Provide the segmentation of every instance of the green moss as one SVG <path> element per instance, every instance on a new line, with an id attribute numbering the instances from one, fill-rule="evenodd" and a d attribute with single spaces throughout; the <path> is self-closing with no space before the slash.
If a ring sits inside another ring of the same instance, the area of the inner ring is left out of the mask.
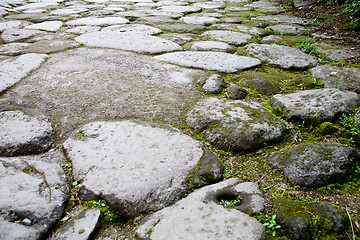
<path id="1" fill-rule="evenodd" d="M 32 168 L 23 168 L 22 171 L 23 173 L 30 174 L 34 171 L 33 170 Z"/>

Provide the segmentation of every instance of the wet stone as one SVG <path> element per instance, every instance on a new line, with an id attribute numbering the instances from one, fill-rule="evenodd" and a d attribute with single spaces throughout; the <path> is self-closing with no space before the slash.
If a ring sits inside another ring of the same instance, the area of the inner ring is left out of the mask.
<path id="1" fill-rule="evenodd" d="M 355 107 L 360 106 L 360 96 L 354 92 L 344 91 L 334 88 L 325 88 L 323 89 L 317 89 L 300 91 L 290 94 L 279 94 L 275 95 L 270 99 L 270 103 L 273 109 L 283 114 L 285 118 L 291 121 L 296 121 L 303 122 L 306 124 L 318 124 L 323 121 L 331 121 L 343 113 L 350 113 Z"/>
<path id="2" fill-rule="evenodd" d="M 249 151 L 260 148 L 270 142 L 274 142 L 279 140 L 283 137 L 285 128 L 271 113 L 261 106 L 255 103 L 250 103 L 240 100 L 234 100 L 230 101 L 213 98 L 207 98 L 196 103 L 188 112 L 185 119 L 188 126 L 193 129 L 198 133 L 203 132 L 206 140 L 224 150 L 236 152 Z"/>
<path id="3" fill-rule="evenodd" d="M 360 85 L 360 68 L 351 68 L 339 67 L 328 64 L 329 65 L 321 65 L 316 67 L 309 70 L 313 77 L 317 78 L 323 83 L 325 88 L 338 88 L 342 90 L 351 90 L 359 89 Z"/>
<path id="4" fill-rule="evenodd" d="M 247 44 L 250 39 L 252 38 L 251 35 L 246 34 L 237 32 L 230 31 L 216 30 L 211 30 L 213 31 L 208 31 L 201 34 L 201 37 L 205 38 L 209 38 L 213 40 L 226 42 L 226 43 L 235 45 L 236 46 L 241 46 Z"/>
<path id="5" fill-rule="evenodd" d="M 3 92 L 15 84 L 31 72 L 39 67 L 45 60 L 48 56 L 47 55 L 30 53 L 15 58 L 11 58 L 4 60 L 0 62 L 0 92 Z"/>
<path id="6" fill-rule="evenodd" d="M 146 217 L 143 221 L 141 226 L 136 230 L 136 236 L 140 239 L 148 239 L 155 240 L 166 239 L 170 236 L 173 239 L 236 239 L 256 240 L 265 239 L 265 227 L 254 218 L 243 212 L 250 212 L 255 213 L 262 209 L 264 202 L 257 184 L 249 182 L 244 183 L 240 183 L 239 179 L 233 178 L 226 181 L 199 189 L 189 195 L 172 206 L 163 209 Z M 220 200 L 227 197 L 233 197 L 235 200 L 237 196 L 242 196 L 243 202 L 237 209 L 233 208 L 228 208 L 219 204 Z"/>
<path id="7" fill-rule="evenodd" d="M 132 216 L 142 212 L 155 211 L 174 203 L 188 191 L 189 184 L 202 185 L 220 180 L 222 175 L 222 165 L 216 157 L 200 143 L 174 129 L 169 126 L 161 126 L 157 124 L 135 121 L 123 121 L 119 122 L 96 122 L 87 124 L 75 132 L 63 145 L 68 159 L 72 162 L 74 179 L 82 184 L 81 196 L 85 200 L 93 200 L 103 197 L 111 208 L 123 216 Z"/>
<path id="8" fill-rule="evenodd" d="M 281 170 L 293 185 L 298 185 L 302 187 L 320 187 L 332 183 L 342 183 L 352 173 L 353 165 L 355 162 L 360 160 L 360 154 L 354 149 L 345 145 L 330 143 L 325 143 L 323 144 L 310 144 L 298 145 L 294 147 L 286 148 L 274 154 L 267 159 L 267 164 L 273 168 Z"/>
<path id="9" fill-rule="evenodd" d="M 189 51 L 185 52 L 179 52 L 169 53 L 153 57 L 158 60 L 180 65 L 181 66 L 197 68 L 227 73 L 232 73 L 236 72 L 240 70 L 248 69 L 260 65 L 260 61 L 258 59 L 240 56 L 219 52 L 198 52 Z"/>
<path id="10" fill-rule="evenodd" d="M 6 158 L 0 158 L 0 179 L 1 183 L 0 190 L 0 235 L 2 239 L 38 239 L 45 238 L 48 232 L 62 215 L 64 211 L 66 201 L 68 200 L 69 188 L 67 184 L 67 175 L 59 164 L 65 160 L 60 151 L 53 151 L 46 154 Z"/>
<path id="11" fill-rule="evenodd" d="M 250 44 L 245 47 L 247 56 L 252 56 L 258 58 L 263 62 L 269 64 L 275 65 L 285 69 L 304 70 L 308 68 L 317 64 L 317 59 L 313 56 L 307 54 L 296 48 L 291 47 L 272 44 Z"/>
<path id="12" fill-rule="evenodd" d="M 87 46 L 92 47 L 101 47 L 110 48 L 128 51 L 133 51 L 138 53 L 147 54 L 155 54 L 167 52 L 176 51 L 182 50 L 182 47 L 174 42 L 164 39 L 146 34 L 135 32 L 125 32 L 119 31 L 113 30 L 115 31 L 104 31 L 88 33 L 75 38 L 75 40 Z"/>

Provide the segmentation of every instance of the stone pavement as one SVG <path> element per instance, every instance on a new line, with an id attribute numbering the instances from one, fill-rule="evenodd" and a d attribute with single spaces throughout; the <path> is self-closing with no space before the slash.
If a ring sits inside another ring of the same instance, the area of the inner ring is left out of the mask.
<path id="1" fill-rule="evenodd" d="M 222 181 L 223 166 L 220 160 L 199 141 L 193 139 L 196 134 L 217 148 L 235 152 L 250 152 L 283 139 L 285 132 L 285 124 L 265 107 L 265 103 L 257 95 L 268 96 L 271 107 L 289 121 L 305 121 L 310 124 L 333 120 L 339 114 L 349 112 L 360 105 L 360 97 L 356 92 L 360 84 L 360 69 L 324 65 L 323 61 L 346 61 L 360 57 L 360 48 L 344 48 L 336 44 L 335 37 L 312 35 L 313 28 L 308 20 L 288 15 L 285 8 L 272 1 L 231 0 L 227 1 L 124 0 L 0 0 L 0 31 L 1 35 L 0 56 L 0 180 L 0 239 L 40 239 L 48 236 L 63 216 L 69 199 L 74 197 L 72 182 L 76 183 L 75 193 L 84 201 L 105 200 L 107 205 L 120 216 L 125 218 L 160 210 L 146 219 L 136 235 L 142 239 L 175 239 L 174 233 L 178 239 L 264 239 L 265 228 L 250 215 L 263 210 L 264 199 L 255 183 L 241 185 L 238 180 Z M 92 236 L 100 215 L 96 209 L 81 213 L 57 234 L 56 239 L 85 239 Z M 254 194 L 256 200 L 235 210 L 219 205 L 220 197 L 207 198 L 224 190 L 225 196 L 249 198 Z M 297 48 L 302 42 L 315 41 L 316 58 Z M 109 234 L 98 235 L 97 239 L 124 239 L 122 234 L 108 229 Z M 301 86 L 320 87 L 311 83 L 321 81 L 325 90 L 308 90 Z M 90 229 L 80 227 L 89 222 Z M 134 230 L 127 238 L 135 238 Z M 191 207 L 180 214 L 182 208 Z M 296 93 L 286 94 L 295 90 L 301 90 Z M 192 219 L 185 218 L 192 214 Z"/>

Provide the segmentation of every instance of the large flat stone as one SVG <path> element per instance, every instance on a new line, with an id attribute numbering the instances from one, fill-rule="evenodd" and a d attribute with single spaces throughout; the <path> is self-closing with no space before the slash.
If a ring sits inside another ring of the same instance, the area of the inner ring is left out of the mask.
<path id="1" fill-rule="evenodd" d="M 216 157 L 200 143 L 172 128 L 144 122 L 126 121 L 120 122 L 96 122 L 87 124 L 78 130 L 63 144 L 67 157 L 72 163 L 74 179 L 82 183 L 83 188 L 81 192 L 83 199 L 90 200 L 104 198 L 112 209 L 124 216 L 132 216 L 142 212 L 155 211 L 174 203 L 182 197 L 188 190 L 189 185 L 198 182 L 197 186 L 222 179 L 222 165 Z M 204 170 L 197 179 L 190 177 L 199 173 Z M 201 178 L 206 179 L 205 183 Z"/>
<path id="2" fill-rule="evenodd" d="M 204 131 L 204 138 L 208 141 L 224 150 L 230 150 L 235 152 L 250 151 L 262 147 L 268 143 L 280 140 L 284 134 L 284 127 L 270 112 L 259 105 L 254 103 L 250 103 L 240 100 L 228 101 L 215 98 L 207 98 L 195 104 L 188 112 L 186 116 L 186 121 L 187 125 L 198 133 Z"/>
<path id="3" fill-rule="evenodd" d="M 290 47 L 273 44 L 251 44 L 245 47 L 248 56 L 252 56 L 258 58 L 263 62 L 269 64 L 275 65 L 285 69 L 305 70 L 317 64 L 317 59 L 313 56 L 307 54 L 298 49 Z"/>
<path id="4" fill-rule="evenodd" d="M 82 18 L 74 20 L 71 20 L 67 22 L 66 23 L 67 26 L 79 26 L 83 25 L 90 26 L 103 26 L 101 27 L 108 26 L 122 24 L 128 24 L 130 21 L 125 18 L 121 17 L 89 17 L 85 18 Z"/>
<path id="5" fill-rule="evenodd" d="M 319 123 L 323 121 L 332 121 L 343 113 L 349 113 L 356 107 L 360 105 L 360 96 L 354 92 L 344 91 L 334 88 L 327 88 L 323 89 L 317 89 L 301 91 L 290 94 L 277 94 L 271 98 L 270 103 L 273 109 L 283 114 L 286 119 L 293 121 L 303 121 L 308 124 Z"/>
<path id="6" fill-rule="evenodd" d="M 1 35 L 1 40 L 5 43 L 15 42 L 18 41 L 22 41 L 42 33 L 41 31 L 37 30 L 19 29 L 7 29 L 9 30 L 5 30 Z"/>
<path id="7" fill-rule="evenodd" d="M 39 67 L 44 62 L 48 55 L 29 53 L 31 54 L 27 54 L 14 58 L 10 58 L 0 62 L 0 93 L 3 92 L 15 84 L 31 72 Z"/>
<path id="8" fill-rule="evenodd" d="M 183 50 L 181 46 L 172 41 L 157 37 L 146 34 L 135 32 L 124 32 L 120 31 L 113 30 L 115 31 L 105 31 L 88 33 L 75 38 L 75 40 L 87 46 L 92 47 L 102 47 L 111 48 L 128 51 L 133 51 L 138 53 L 147 54 L 155 54 L 167 52 Z"/>
<path id="9" fill-rule="evenodd" d="M 49 230 L 55 225 L 57 220 L 62 216 L 68 196 L 69 191 L 66 174 L 59 164 L 65 160 L 60 151 L 55 151 L 45 154 L 20 157 L 6 158 L 0 158 L 0 180 L 2 184 L 0 186 L 0 239 L 38 239 L 45 238 Z"/>
<path id="10" fill-rule="evenodd" d="M 259 189 L 256 184 L 248 183 L 239 183 L 239 179 L 234 178 L 214 185 L 204 187 L 192 193 L 182 200 L 173 205 L 148 216 L 144 220 L 141 225 L 136 231 L 136 236 L 142 239 L 157 240 L 170 238 L 175 240 L 180 239 L 233 239 L 252 240 L 265 239 L 265 227 L 254 218 L 234 208 L 227 208 L 219 204 L 221 197 L 234 197 L 239 196 L 243 197 L 243 204 L 246 198 L 256 195 L 261 198 Z M 255 205 L 253 201 L 248 202 Z"/>
<path id="11" fill-rule="evenodd" d="M 292 24 L 296 24 L 306 26 L 310 24 L 311 22 L 310 20 L 289 15 L 262 15 L 264 16 L 260 16 L 252 18 L 251 20 L 256 21 L 264 21 L 277 23 Z"/>
<path id="12" fill-rule="evenodd" d="M 154 57 L 155 59 L 187 67 L 191 67 L 221 72 L 228 73 L 233 73 L 238 71 L 255 67 L 260 65 L 260 60 L 254 58 L 246 57 L 219 52 L 205 52 L 187 51 L 185 52 L 179 52 L 169 53 L 161 55 Z"/>
<path id="13" fill-rule="evenodd" d="M 46 21 L 41 23 L 35 24 L 34 24 L 24 27 L 27 29 L 42 30 L 51 32 L 55 32 L 61 28 L 63 24 L 61 21 Z"/>
<path id="14" fill-rule="evenodd" d="M 250 39 L 252 38 L 251 35 L 246 34 L 238 32 L 233 31 L 215 30 L 210 30 L 212 31 L 207 31 L 200 35 L 204 38 L 209 38 L 213 40 L 225 42 L 229 44 L 232 44 L 236 46 L 241 46 L 247 44 Z"/>

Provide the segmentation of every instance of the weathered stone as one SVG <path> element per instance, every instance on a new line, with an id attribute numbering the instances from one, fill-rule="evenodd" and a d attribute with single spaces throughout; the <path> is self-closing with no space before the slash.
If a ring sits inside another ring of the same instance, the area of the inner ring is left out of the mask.
<path id="1" fill-rule="evenodd" d="M 274 43 L 277 44 L 282 42 L 284 40 L 281 37 L 273 35 L 269 35 L 271 36 L 267 36 L 263 38 L 260 42 L 260 43 L 265 44 L 270 44 Z"/>
<path id="2" fill-rule="evenodd" d="M 76 8 L 70 8 L 58 9 L 50 12 L 50 15 L 61 16 L 70 16 L 76 14 L 83 13 L 88 11 L 88 8 L 80 7 Z"/>
<path id="3" fill-rule="evenodd" d="M 320 54 L 327 60 L 330 61 L 338 61 L 354 59 L 358 57 L 360 57 L 360 48 L 356 49 L 355 47 L 349 47 L 342 45 L 329 44 L 320 42 L 321 43 L 315 43 L 314 46 L 315 50 Z"/>
<path id="4" fill-rule="evenodd" d="M 260 16 L 252 18 L 251 20 L 256 21 L 264 21 L 277 23 L 292 24 L 296 24 L 305 26 L 309 25 L 311 21 L 307 19 L 297 17 L 288 15 L 263 15 L 265 16 Z"/>
<path id="5" fill-rule="evenodd" d="M 241 81 L 241 85 L 248 88 L 252 89 L 264 95 L 272 95 L 277 93 L 281 90 L 279 82 L 281 81 L 274 76 L 274 74 L 258 73 L 252 73 L 250 78 L 245 77 L 243 81 Z M 247 76 L 247 74 L 244 75 Z"/>
<path id="6" fill-rule="evenodd" d="M 5 30 L 1 35 L 1 38 L 4 43 L 8 43 L 18 41 L 22 41 L 32 37 L 41 33 L 43 32 L 37 30 L 19 29 L 7 29 L 9 30 Z"/>
<path id="7" fill-rule="evenodd" d="M 281 197 L 274 200 L 277 209 L 276 214 L 276 221 L 292 235 L 293 239 L 304 239 L 309 240 L 315 238 L 319 232 L 314 232 L 313 228 L 321 229 L 324 235 L 328 233 L 338 232 L 344 229 L 347 219 L 343 210 L 329 203 L 303 203 L 297 200 L 293 200 L 285 197 Z M 314 216 L 317 216 L 318 220 L 314 221 Z"/>
<path id="8" fill-rule="evenodd" d="M 270 30 L 258 28 L 256 27 L 241 25 L 237 25 L 239 26 L 236 26 L 239 31 L 244 33 L 249 34 L 253 36 L 262 36 L 270 34 L 271 32 Z"/>
<path id="9" fill-rule="evenodd" d="M 26 29 L 41 30 L 52 32 L 55 32 L 61 28 L 63 24 L 61 21 L 46 21 L 41 23 L 35 24 L 33 24 L 25 27 Z"/>
<path id="10" fill-rule="evenodd" d="M 199 31 L 202 31 L 206 29 L 206 26 L 198 25 L 192 25 L 181 23 L 177 23 L 179 24 L 169 24 L 160 26 L 160 28 L 164 30 L 165 31 L 173 33 L 191 33 L 198 34 Z"/>
<path id="11" fill-rule="evenodd" d="M 164 39 L 146 34 L 135 32 L 123 32 L 113 30 L 115 31 L 107 31 L 93 32 L 85 34 L 75 38 L 75 40 L 85 45 L 91 47 L 102 47 L 111 48 L 129 51 L 133 51 L 138 53 L 147 54 L 155 54 L 167 52 L 176 51 L 182 50 L 182 47 L 174 42 Z"/>
<path id="12" fill-rule="evenodd" d="M 73 48 L 80 47 L 80 44 L 74 41 L 70 40 L 41 40 L 26 47 L 26 49 L 22 52 L 29 53 L 45 53 L 47 54 L 61 51 Z"/>
<path id="13" fill-rule="evenodd" d="M 43 55 L 31 53 L 14 58 L 7 59 L 0 62 L 0 94 L 15 84 L 31 72 L 39 67 L 44 62 L 48 55 Z"/>
<path id="14" fill-rule="evenodd" d="M 95 32 L 100 30 L 102 28 L 98 26 L 77 26 L 79 27 L 75 27 L 67 30 L 66 32 L 71 33 L 77 34 L 79 35 L 91 32 Z"/>
<path id="15" fill-rule="evenodd" d="M 251 44 L 245 47 L 248 56 L 252 56 L 258 58 L 263 62 L 269 64 L 275 65 L 285 69 L 305 70 L 308 68 L 317 64 L 317 59 L 313 56 L 307 54 L 298 49 L 286 46 L 277 45 L 273 44 Z"/>
<path id="16" fill-rule="evenodd" d="M 160 34 L 163 33 L 162 30 L 159 29 L 154 27 L 142 24 L 130 24 L 128 25 L 117 25 L 104 28 L 103 29 L 102 31 L 106 31 L 108 30 L 112 31 L 117 30 L 124 32 L 133 32 L 142 33 L 155 36 Z"/>
<path id="17" fill-rule="evenodd" d="M 47 233 L 56 223 L 63 213 L 65 204 L 68 199 L 69 188 L 67 184 L 67 178 L 65 173 L 60 165 L 65 159 L 60 151 L 55 151 L 44 154 L 20 157 L 6 158 L 0 158 L 0 178 L 1 182 L 0 191 L 0 239 L 38 239 L 45 238 Z M 25 218 L 31 221 L 31 226 L 24 225 Z"/>
<path id="18" fill-rule="evenodd" d="M 326 88 L 338 88 L 342 90 L 352 90 L 359 89 L 360 85 L 360 68 L 349 68 L 333 66 L 328 64 L 329 65 L 324 65 L 318 66 L 309 70 L 313 77 L 320 79 Z"/>
<path id="19" fill-rule="evenodd" d="M 243 205 L 254 206 L 256 201 L 263 206 L 264 200 L 260 195 L 260 191 L 255 183 L 240 183 L 239 179 L 233 179 L 199 189 L 189 195 L 172 206 L 164 209 L 148 216 L 144 220 L 142 224 L 136 231 L 136 236 L 142 239 L 149 239 L 153 240 L 168 239 L 169 235 L 173 239 L 243 239 L 256 240 L 265 238 L 265 229 L 259 221 L 238 210 L 226 207 L 219 204 L 220 200 L 224 198 L 235 198 L 240 195 L 243 199 L 243 203 L 239 208 L 244 210 L 248 207 L 243 208 Z M 257 212 L 264 207 L 256 209 Z"/>
<path id="20" fill-rule="evenodd" d="M 306 29 L 305 27 L 297 25 L 290 25 L 278 24 L 280 25 L 276 25 L 267 27 L 267 29 L 274 31 L 274 33 L 278 34 L 287 35 L 301 35 L 305 33 Z"/>
<path id="21" fill-rule="evenodd" d="M 229 98 L 236 100 L 240 100 L 245 98 L 247 95 L 248 94 L 246 89 L 240 87 L 235 85 L 231 85 L 229 88 L 227 93 L 228 93 Z"/>
<path id="22" fill-rule="evenodd" d="M 180 20 L 185 23 L 188 24 L 200 25 L 209 26 L 218 21 L 217 18 L 211 17 L 199 17 L 193 16 L 195 17 L 182 17 Z"/>
<path id="23" fill-rule="evenodd" d="M 195 3 L 194 6 L 199 7 L 203 9 L 224 9 L 226 5 L 224 3 L 220 2 L 197 2 L 199 3 Z"/>
<path id="24" fill-rule="evenodd" d="M 267 160 L 267 164 L 273 168 L 280 169 L 292 184 L 304 187 L 320 187 L 331 183 L 342 182 L 351 174 L 354 163 L 360 160 L 360 154 L 354 149 L 345 145 L 330 143 L 325 143 L 323 144 L 310 144 L 298 145 L 294 147 L 285 148 L 269 157 Z"/>
<path id="25" fill-rule="evenodd" d="M 213 31 L 208 31 L 201 34 L 201 37 L 205 38 L 209 38 L 213 40 L 226 42 L 226 43 L 235 45 L 236 46 L 241 46 L 247 44 L 250 39 L 252 38 L 251 35 L 246 34 L 238 32 L 231 31 L 215 30 L 211 30 Z"/>
<path id="26" fill-rule="evenodd" d="M 260 0 L 262 1 L 251 2 L 253 3 L 243 6 L 245 7 L 249 9 L 249 10 L 254 9 L 259 12 L 276 14 L 281 13 L 285 11 L 283 7 L 273 2 L 270 2 L 266 0 Z"/>
<path id="27" fill-rule="evenodd" d="M 232 73 L 236 72 L 240 70 L 248 69 L 260 65 L 260 60 L 253 58 L 246 57 L 234 55 L 226 53 L 218 52 L 205 52 L 187 51 L 185 52 L 179 52 L 169 53 L 161 55 L 154 57 L 155 59 L 187 67 L 191 67 L 227 73 Z"/>
<path id="28" fill-rule="evenodd" d="M 206 79 L 204 84 L 202 86 L 203 90 L 209 93 L 216 94 L 217 94 L 221 93 L 224 87 L 226 87 L 226 84 L 223 79 L 220 75 L 215 74 Z"/>
<path id="29" fill-rule="evenodd" d="M 0 22 L 0 32 L 2 32 L 8 29 L 11 29 L 18 28 L 23 24 L 22 21 L 3 21 L 5 22 Z"/>
<path id="30" fill-rule="evenodd" d="M 306 124 L 315 124 L 324 121 L 331 121 L 343 113 L 351 112 L 354 108 L 360 105 L 360 97 L 355 92 L 343 91 L 333 88 L 326 88 L 324 89 L 317 89 L 301 91 L 290 94 L 277 94 L 271 98 L 270 103 L 274 110 L 284 115 L 285 118 L 291 121 L 296 121 L 303 122 Z"/>
<path id="31" fill-rule="evenodd" d="M 158 9 L 161 11 L 167 13 L 178 13 L 183 15 L 192 13 L 196 13 L 201 11 L 201 8 L 194 6 L 164 6 Z"/>
<path id="32" fill-rule="evenodd" d="M 27 43 L 10 43 L 6 44 L 0 45 L 0 54 L 12 56 L 17 55 L 21 55 L 19 54 L 24 53 L 24 50 L 31 44 Z"/>
<path id="33" fill-rule="evenodd" d="M 103 197 L 112 209 L 124 216 L 133 216 L 138 213 L 158 210 L 179 200 L 188 190 L 188 186 L 200 186 L 220 180 L 222 176 L 222 164 L 215 156 L 200 143 L 168 126 L 162 126 L 150 123 L 130 121 L 120 122 L 96 122 L 85 125 L 74 133 L 63 145 L 67 156 L 72 163 L 74 179 L 82 183 L 81 197 L 86 200 L 96 199 Z M 202 173 L 197 176 L 198 172 Z"/>
<path id="34" fill-rule="evenodd" d="M 223 42 L 213 41 L 196 41 L 189 44 L 190 45 L 189 50 L 194 51 L 215 51 L 228 52 L 232 52 L 236 50 L 236 48 L 228 44 Z"/>
<path id="35" fill-rule="evenodd" d="M 67 22 L 66 23 L 67 26 L 79 26 L 83 25 L 90 26 L 101 26 L 101 27 L 114 25 L 123 24 L 128 24 L 129 22 L 130 21 L 125 18 L 121 17 L 86 17 L 88 18 L 84 18 L 73 20 L 71 20 Z"/>
<path id="36" fill-rule="evenodd" d="M 81 212 L 81 213 L 61 227 L 61 229 L 59 230 L 54 238 L 54 240 L 65 240 L 70 239 L 85 240 L 89 239 L 90 236 L 94 231 L 97 226 L 100 216 L 100 210 L 96 208 L 92 209 L 86 209 Z"/>
<path id="37" fill-rule="evenodd" d="M 198 133 L 204 130 L 204 139 L 224 150 L 230 150 L 235 152 L 248 151 L 262 147 L 268 143 L 280 140 L 283 136 L 285 130 L 283 125 L 267 110 L 258 104 L 245 102 L 240 100 L 228 101 L 215 98 L 207 98 L 195 104 L 188 112 L 185 119 L 188 126 L 193 129 Z"/>

